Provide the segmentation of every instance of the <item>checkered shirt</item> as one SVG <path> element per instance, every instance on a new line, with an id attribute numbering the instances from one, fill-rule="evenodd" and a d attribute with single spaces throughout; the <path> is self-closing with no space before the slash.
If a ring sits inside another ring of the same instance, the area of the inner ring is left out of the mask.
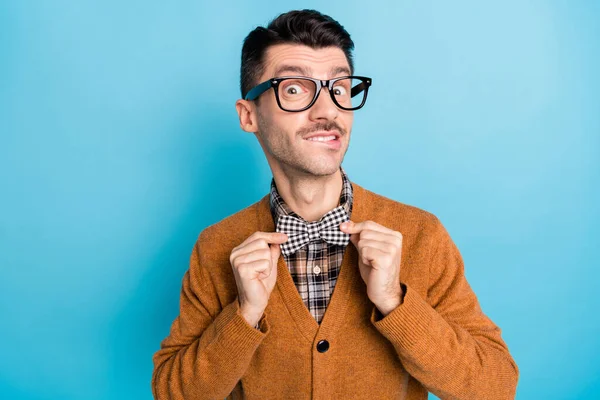
<path id="1" fill-rule="evenodd" d="M 280 216 L 289 216 L 297 218 L 307 223 L 309 228 L 307 233 L 311 240 L 292 254 L 287 255 L 282 246 L 282 254 L 298 291 L 303 301 L 316 321 L 320 324 L 333 292 L 339 273 L 346 245 L 328 243 L 321 238 L 314 235 L 314 230 L 310 227 L 315 227 L 316 223 L 309 223 L 290 209 L 278 193 L 274 180 L 272 178 L 270 196 L 270 208 L 276 228 Z M 344 209 L 349 217 L 351 216 L 353 199 L 352 186 L 344 170 L 340 167 L 343 183 L 340 199 L 338 205 L 330 215 L 329 221 L 321 222 L 332 226 L 341 222 L 340 214 L 337 209 Z M 335 242 L 340 237 L 332 229 L 330 241 Z"/>

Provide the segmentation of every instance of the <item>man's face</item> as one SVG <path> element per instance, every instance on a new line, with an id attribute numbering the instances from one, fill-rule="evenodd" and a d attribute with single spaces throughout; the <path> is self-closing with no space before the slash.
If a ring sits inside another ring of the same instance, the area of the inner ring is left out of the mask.
<path id="1" fill-rule="evenodd" d="M 275 164 L 288 173 L 293 171 L 316 176 L 331 175 L 338 170 L 348 148 L 353 119 L 353 112 L 339 109 L 333 102 L 326 88 L 323 88 L 315 104 L 307 110 L 300 112 L 287 112 L 278 107 L 273 88 L 262 94 L 256 108 L 258 131 L 256 135 L 271 165 Z M 316 50 L 302 45 L 280 44 L 269 48 L 266 52 L 264 73 L 257 82 L 262 82 L 273 77 L 296 76 L 305 76 L 324 80 L 346 75 L 350 75 L 350 67 L 343 51 L 336 47 L 329 47 Z M 307 140 L 316 136 L 330 137 L 335 133 L 340 135 L 333 140 L 325 141 Z"/>

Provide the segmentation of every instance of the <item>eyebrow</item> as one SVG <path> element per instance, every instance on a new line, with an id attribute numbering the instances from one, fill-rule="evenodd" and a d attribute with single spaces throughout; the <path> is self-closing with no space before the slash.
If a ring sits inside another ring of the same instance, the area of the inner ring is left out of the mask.
<path id="1" fill-rule="evenodd" d="M 310 76 L 311 74 L 310 69 L 301 66 L 287 65 L 282 65 L 275 70 L 274 76 L 280 76 L 285 72 L 298 73 L 305 76 Z M 329 76 L 333 77 L 340 74 L 351 75 L 350 71 L 347 67 L 343 66 L 338 66 L 331 68 Z"/>

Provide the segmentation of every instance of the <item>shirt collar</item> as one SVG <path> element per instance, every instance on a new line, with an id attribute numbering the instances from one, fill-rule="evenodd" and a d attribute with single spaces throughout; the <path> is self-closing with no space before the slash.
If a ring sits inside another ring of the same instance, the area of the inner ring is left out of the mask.
<path id="1" fill-rule="evenodd" d="M 281 215 L 289 215 L 304 220 L 304 219 L 290 209 L 278 192 L 275 182 L 273 177 L 271 182 L 270 195 L 270 210 L 276 227 L 277 225 L 277 221 Z M 347 175 L 342 167 L 340 165 L 340 169 L 343 183 L 338 206 L 343 206 L 346 210 L 349 216 L 351 216 L 353 201 L 353 192 L 352 185 Z"/>

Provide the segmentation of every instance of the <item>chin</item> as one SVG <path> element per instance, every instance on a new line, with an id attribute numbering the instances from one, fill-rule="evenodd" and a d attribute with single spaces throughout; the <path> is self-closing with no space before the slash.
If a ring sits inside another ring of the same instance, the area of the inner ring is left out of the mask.
<path id="1" fill-rule="evenodd" d="M 315 176 L 328 176 L 336 173 L 339 169 L 341 163 L 326 163 L 322 164 L 315 164 L 302 168 L 305 172 L 309 173 Z"/>

